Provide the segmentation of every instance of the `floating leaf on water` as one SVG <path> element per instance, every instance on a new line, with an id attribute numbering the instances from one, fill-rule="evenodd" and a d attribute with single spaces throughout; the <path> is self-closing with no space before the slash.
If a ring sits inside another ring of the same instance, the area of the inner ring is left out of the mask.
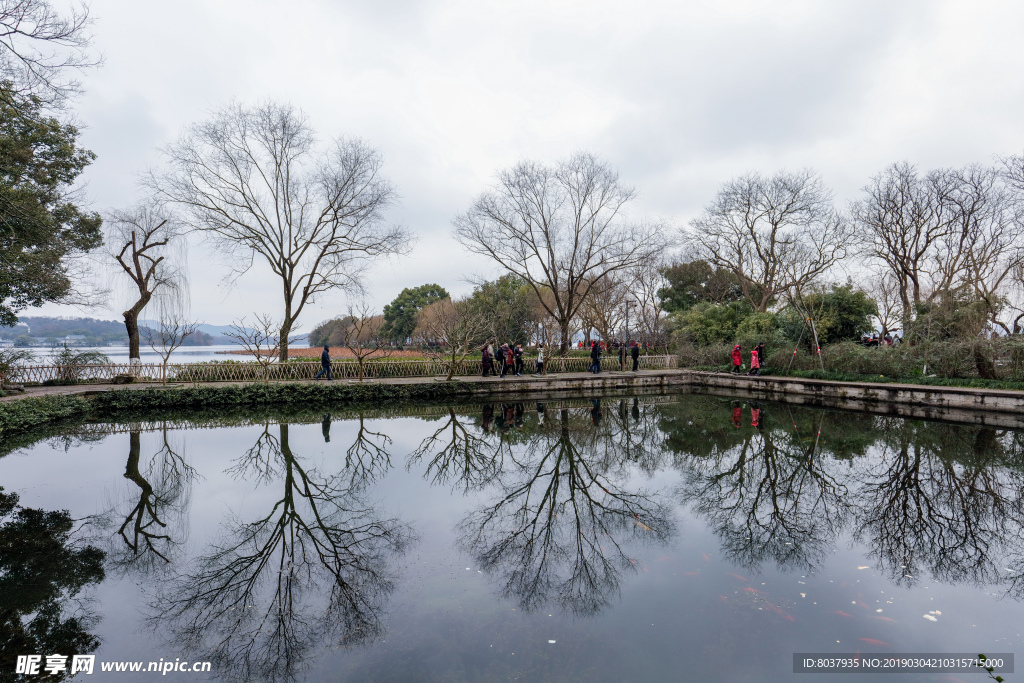
<path id="1" fill-rule="evenodd" d="M 556 642 L 556 640 L 548 640 L 548 643 L 551 644 L 555 644 Z"/>
<path id="2" fill-rule="evenodd" d="M 930 614 L 926 614 L 922 617 L 928 620 L 933 622 L 937 622 L 937 618 L 933 616 Z"/>
<path id="3" fill-rule="evenodd" d="M 867 566 L 858 566 L 857 569 L 860 570 L 868 569 L 871 567 Z"/>
<path id="4" fill-rule="evenodd" d="M 806 593 L 800 593 L 800 595 L 803 599 L 804 598 L 806 597 Z"/>
<path id="5" fill-rule="evenodd" d="M 881 608 L 879 608 L 875 610 L 876 613 L 880 613 L 883 612 L 883 609 Z"/>

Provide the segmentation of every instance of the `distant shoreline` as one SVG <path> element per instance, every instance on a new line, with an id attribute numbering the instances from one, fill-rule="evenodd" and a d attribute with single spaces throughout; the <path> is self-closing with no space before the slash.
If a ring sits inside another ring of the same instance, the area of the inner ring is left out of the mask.
<path id="1" fill-rule="evenodd" d="M 288 351 L 288 358 L 320 358 L 322 347 L 291 347 Z M 419 358 L 423 356 L 422 352 L 407 350 L 394 350 L 389 352 L 373 353 L 368 357 L 375 358 Z M 329 353 L 331 359 L 351 358 L 355 357 L 351 350 L 343 347 L 331 347 Z M 244 349 L 233 349 L 216 351 L 217 354 L 252 356 L 250 352 Z M 264 355 L 278 355 L 275 353 L 265 352 Z"/>

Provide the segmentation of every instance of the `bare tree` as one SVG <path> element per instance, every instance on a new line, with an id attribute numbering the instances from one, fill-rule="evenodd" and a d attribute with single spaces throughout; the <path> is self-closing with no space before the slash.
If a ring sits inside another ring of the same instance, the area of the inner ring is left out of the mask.
<path id="1" fill-rule="evenodd" d="M 225 335 L 242 346 L 248 354 L 252 355 L 261 368 L 261 374 L 265 380 L 269 378 L 269 366 L 274 363 L 282 345 L 282 337 L 278 334 L 282 324 L 270 316 L 257 314 L 251 327 L 247 326 L 245 316 L 233 323 L 230 331 Z"/>
<path id="2" fill-rule="evenodd" d="M 818 280 L 846 257 L 851 241 L 851 234 L 847 224 L 832 206 L 832 195 L 817 174 L 808 169 L 797 173 L 780 172 L 771 177 L 751 173 L 729 181 L 700 216 L 691 222 L 691 230 L 686 234 L 698 256 L 712 265 L 732 272 L 739 281 L 744 297 L 758 311 L 766 311 L 775 299 L 790 289 L 804 287 Z"/>
<path id="3" fill-rule="evenodd" d="M 60 105 L 70 96 L 80 92 L 80 85 L 70 74 L 100 64 L 100 59 L 90 54 L 89 47 L 92 37 L 87 31 L 91 23 L 88 5 L 82 4 L 71 7 L 68 13 L 59 12 L 48 0 L 0 0 L 0 80 L 8 81 L 19 94 L 35 96 L 49 105 Z"/>
<path id="4" fill-rule="evenodd" d="M 560 350 L 564 352 L 570 341 L 571 322 L 595 286 L 601 285 L 610 275 L 629 267 L 662 250 L 666 241 L 662 225 L 626 221 L 623 207 L 636 196 L 635 190 L 622 184 L 614 170 L 590 154 L 578 153 L 553 167 L 533 162 L 523 162 L 498 174 L 496 185 L 477 199 L 468 211 L 454 219 L 456 239 L 471 252 L 487 256 L 530 285 L 549 314 L 556 320 L 561 331 Z"/>
<path id="5" fill-rule="evenodd" d="M 186 342 L 188 337 L 196 332 L 200 323 L 186 318 L 181 312 L 173 311 L 163 311 L 160 316 L 158 330 L 146 328 L 146 341 L 155 352 L 161 357 L 162 369 L 162 382 L 166 384 L 167 378 L 167 367 L 171 354 Z"/>
<path id="6" fill-rule="evenodd" d="M 140 360 L 140 335 L 138 321 L 140 313 L 156 295 L 164 295 L 171 298 L 184 296 L 187 289 L 186 272 L 181 266 L 183 258 L 180 226 L 174 216 L 158 207 L 140 206 L 127 210 L 110 212 L 106 221 L 108 228 L 107 242 L 114 258 L 132 284 L 134 302 L 122 313 L 129 338 L 129 357 L 134 363 Z"/>
<path id="7" fill-rule="evenodd" d="M 251 107 L 234 104 L 216 113 L 209 121 L 191 126 L 179 140 L 164 151 L 171 168 L 165 175 L 149 174 L 148 185 L 161 196 L 186 208 L 190 227 L 209 236 L 229 254 L 236 257 L 235 277 L 249 270 L 257 258 L 265 261 L 282 285 L 284 309 L 279 332 L 281 361 L 287 360 L 289 335 L 307 304 L 319 294 L 333 289 L 360 290 L 362 273 L 371 260 L 405 251 L 411 239 L 404 229 L 384 224 L 384 212 L 394 200 L 394 188 L 380 174 L 382 160 L 378 152 L 357 139 L 337 139 L 321 154 L 305 116 L 288 105 L 270 102 Z"/>
<path id="8" fill-rule="evenodd" d="M 591 286 L 589 294 L 580 307 L 578 316 L 583 327 L 587 332 L 588 338 L 590 330 L 596 330 L 602 340 L 609 341 L 620 331 L 624 329 L 626 314 L 626 306 L 629 296 L 624 273 L 620 272 L 605 278 L 598 284 Z"/>
<path id="9" fill-rule="evenodd" d="M 883 262 L 898 280 L 904 321 L 912 320 L 915 306 L 925 300 L 931 287 L 930 276 L 931 264 L 942 241 L 950 231 L 947 196 L 949 192 L 948 176 L 934 171 L 921 178 L 913 166 L 905 162 L 890 165 L 864 188 L 867 197 L 852 204 L 851 213 L 866 242 L 862 252 L 866 257 Z"/>
<path id="10" fill-rule="evenodd" d="M 877 318 L 883 337 L 890 332 L 902 329 L 901 322 L 903 318 L 900 284 L 896 275 L 885 268 L 878 268 L 868 276 L 868 284 L 865 289 L 877 305 Z"/>
<path id="11" fill-rule="evenodd" d="M 331 343 L 340 343 L 352 353 L 358 363 L 358 378 L 360 382 L 365 378 L 365 362 L 371 357 L 380 359 L 389 357 L 393 351 L 390 341 L 381 334 L 384 321 L 383 315 L 375 315 L 368 304 L 362 303 L 355 306 L 349 306 L 346 321 L 331 336 Z M 341 337 L 337 341 L 333 338 L 336 336 Z"/>
<path id="12" fill-rule="evenodd" d="M 660 292 L 667 283 L 663 273 L 667 265 L 664 255 L 660 254 L 651 259 L 637 264 L 626 271 L 626 299 L 633 304 L 627 311 L 627 332 L 631 338 L 643 339 L 657 346 L 665 346 L 668 340 L 665 328 L 665 313 Z"/>
<path id="13" fill-rule="evenodd" d="M 457 364 L 465 359 L 486 336 L 488 329 L 487 320 L 478 307 L 472 305 L 472 301 L 462 300 L 453 302 L 450 297 L 423 308 L 417 316 L 417 326 L 414 335 L 423 345 L 425 351 L 429 356 L 447 361 L 449 365 L 448 374 L 444 381 L 451 381 Z"/>

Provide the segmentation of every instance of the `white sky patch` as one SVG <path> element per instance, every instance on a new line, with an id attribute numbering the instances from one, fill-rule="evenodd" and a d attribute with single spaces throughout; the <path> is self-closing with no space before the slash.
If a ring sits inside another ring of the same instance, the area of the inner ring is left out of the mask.
<path id="1" fill-rule="evenodd" d="M 86 91 L 74 111 L 84 125 L 83 142 L 99 156 L 83 176 L 96 209 L 124 207 L 135 201 L 137 174 L 159 161 L 155 150 L 229 100 L 282 99 L 304 109 L 322 138 L 353 135 L 380 149 L 402 200 L 390 216 L 416 233 L 420 241 L 410 257 L 373 268 L 368 282 L 372 303 L 379 308 L 404 288 L 434 281 L 458 294 L 469 290 L 465 276 L 497 274 L 493 264 L 465 253 L 451 238 L 451 222 L 491 181 L 495 172 L 525 158 L 551 163 L 576 150 L 589 150 L 613 164 L 641 192 L 630 213 L 685 225 L 727 179 L 750 170 L 817 168 L 843 207 L 884 166 L 904 158 L 925 168 L 991 162 L 993 156 L 1024 152 L 1023 51 L 1017 46 L 1024 4 L 1005 2 L 748 0 L 672 2 L 493 2 L 393 0 L 368 3 L 303 0 L 292 3 L 233 0 L 142 3 L 125 0 L 93 0 L 96 46 L 106 57 L 105 66 L 83 78 Z M 226 324 L 243 312 L 277 312 L 281 287 L 258 267 L 229 292 L 220 287 L 226 268 L 201 244 L 191 247 L 193 313 L 210 324 Z M 323 296 L 299 321 L 304 329 L 344 311 L 345 295 Z M 86 311 L 50 306 L 24 313 L 120 317 L 117 309 Z"/>

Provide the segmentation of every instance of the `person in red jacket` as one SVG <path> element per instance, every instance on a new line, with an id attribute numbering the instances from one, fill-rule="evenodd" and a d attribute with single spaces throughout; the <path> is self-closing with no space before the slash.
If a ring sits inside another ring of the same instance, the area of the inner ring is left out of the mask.
<path id="1" fill-rule="evenodd" d="M 760 364 L 758 351 L 756 348 L 751 351 L 751 368 L 747 375 L 759 376 L 760 372 Z"/>
<path id="2" fill-rule="evenodd" d="M 741 369 L 742 363 L 742 357 L 741 346 L 738 344 L 736 344 L 732 352 L 733 369 L 732 370 L 733 373 L 739 373 Z"/>

